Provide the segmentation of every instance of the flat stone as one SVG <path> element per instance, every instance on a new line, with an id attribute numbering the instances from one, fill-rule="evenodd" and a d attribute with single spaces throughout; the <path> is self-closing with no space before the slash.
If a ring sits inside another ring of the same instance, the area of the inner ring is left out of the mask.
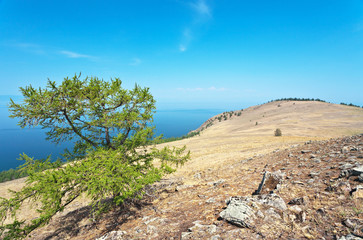
<path id="1" fill-rule="evenodd" d="M 287 209 L 287 207 L 283 199 L 279 196 L 275 194 L 269 194 L 265 195 L 259 195 L 256 200 L 261 204 L 263 204 L 274 207 L 283 211 Z"/>
<path id="2" fill-rule="evenodd" d="M 363 174 L 363 165 L 359 166 L 358 166 L 352 169 L 352 175 L 354 176 L 358 176 L 362 174 Z"/>
<path id="3" fill-rule="evenodd" d="M 355 236 L 353 234 L 349 234 L 345 236 L 343 236 L 337 240 L 362 240 L 363 238 Z"/>
<path id="4" fill-rule="evenodd" d="M 127 238 L 125 238 L 121 237 L 127 233 L 124 231 L 112 231 L 110 232 L 109 232 L 101 237 L 96 239 L 97 240 L 122 240 Z"/>
<path id="5" fill-rule="evenodd" d="M 220 213 L 220 217 L 233 224 L 240 227 L 245 227 L 249 228 L 254 225 L 254 220 L 256 217 L 254 213 L 254 210 L 248 205 L 249 199 L 250 198 L 244 197 L 232 197 L 227 201 L 228 207 Z"/>
<path id="6" fill-rule="evenodd" d="M 363 187 L 362 185 L 358 185 L 357 187 L 352 190 L 352 195 L 353 199 L 363 198 Z"/>

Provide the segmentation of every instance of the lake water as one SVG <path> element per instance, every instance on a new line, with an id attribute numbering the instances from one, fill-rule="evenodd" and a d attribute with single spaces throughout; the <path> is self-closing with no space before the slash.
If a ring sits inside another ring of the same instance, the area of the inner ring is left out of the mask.
<path id="1" fill-rule="evenodd" d="M 17 126 L 17 121 L 8 117 L 9 113 L 5 106 L 0 106 L 0 171 L 6 170 L 11 168 L 15 168 L 23 163 L 22 161 L 16 161 L 20 153 L 26 153 L 27 155 L 36 159 L 44 158 L 51 154 L 52 154 L 52 159 L 58 158 L 65 148 L 72 149 L 72 143 L 64 143 L 57 145 L 49 141 L 45 140 L 45 131 L 39 128 L 26 128 L 22 129 Z M 158 135 L 162 134 L 166 137 L 179 137 L 186 134 L 190 131 L 196 129 L 209 118 L 224 111 L 220 109 L 201 109 L 197 110 L 159 110 L 154 116 L 154 124 L 156 127 L 156 132 Z"/>

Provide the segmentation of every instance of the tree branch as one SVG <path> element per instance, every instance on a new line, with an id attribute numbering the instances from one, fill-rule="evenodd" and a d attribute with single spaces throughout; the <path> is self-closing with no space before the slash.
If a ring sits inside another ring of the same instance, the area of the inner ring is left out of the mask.
<path id="1" fill-rule="evenodd" d="M 66 111 L 66 109 L 63 109 L 63 112 L 65 117 L 72 129 L 77 135 L 90 144 L 95 147 L 97 147 L 97 144 L 92 141 L 86 137 L 82 135 L 74 125 L 72 121 L 70 120 Z"/>

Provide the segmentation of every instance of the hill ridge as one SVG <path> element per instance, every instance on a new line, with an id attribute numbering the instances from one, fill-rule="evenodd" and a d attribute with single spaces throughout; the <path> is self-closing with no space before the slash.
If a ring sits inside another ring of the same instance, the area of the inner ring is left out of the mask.
<path id="1" fill-rule="evenodd" d="M 276 239 L 275 232 L 284 236 L 301 238 L 325 236 L 330 240 L 334 234 L 339 237 L 347 234 L 350 228 L 341 223 L 336 225 L 337 221 L 347 221 L 335 214 L 326 226 L 327 233 L 322 233 L 314 223 L 315 219 L 325 222 L 325 218 L 316 217 L 322 211 L 332 213 L 329 209 L 302 208 L 306 215 L 305 222 L 290 221 L 291 209 L 285 214 L 274 209 L 284 222 L 277 229 L 263 221 L 257 226 L 258 232 L 243 228 L 239 228 L 219 219 L 219 215 L 226 206 L 225 200 L 234 196 L 250 196 L 257 188 L 264 172 L 280 170 L 287 173 L 293 172 L 293 175 L 286 174 L 285 187 L 278 193 L 287 204 L 293 196 L 288 194 L 296 193 L 298 198 L 303 194 L 308 194 L 312 201 L 327 201 L 326 196 L 338 199 L 341 206 L 348 206 L 349 222 L 363 217 L 360 212 L 361 200 L 346 201 L 353 197 L 349 191 L 333 192 L 322 196 L 319 194 L 328 190 L 321 188 L 334 179 L 332 186 L 335 190 L 341 182 L 348 182 L 351 190 L 358 187 L 357 175 L 353 178 L 339 178 L 341 166 L 354 167 L 353 164 L 362 163 L 362 134 L 354 137 L 336 138 L 342 136 L 363 133 L 363 109 L 322 102 L 299 102 L 281 101 L 245 108 L 240 116 L 234 116 L 226 121 L 216 122 L 196 136 L 178 141 L 157 145 L 161 147 L 168 145 L 181 146 L 186 145 L 191 152 L 191 160 L 166 179 L 152 186 L 144 200 L 126 202 L 123 207 L 106 215 L 99 221 L 92 221 L 89 215 L 88 199 L 83 197 L 67 207 L 64 212 L 58 215 L 46 226 L 35 231 L 30 239 L 95 239 L 115 230 L 120 234 L 119 239 L 189 239 L 222 238 L 231 239 L 244 236 L 248 239 L 256 239 L 257 236 Z M 25 178 L 0 184 L 0 197 L 9 197 L 8 189 L 17 190 L 24 184 Z M 30 207 L 20 213 L 27 219 L 32 219 L 37 215 Z M 277 127 L 282 129 L 282 137 L 275 137 L 273 133 Z M 288 186 L 301 186 L 308 188 L 298 188 L 296 192 Z M 318 188 L 307 187 L 316 183 Z M 314 202 L 316 207 L 324 203 Z M 317 192 L 321 197 L 315 198 Z M 302 150 L 310 151 L 303 154 Z"/>

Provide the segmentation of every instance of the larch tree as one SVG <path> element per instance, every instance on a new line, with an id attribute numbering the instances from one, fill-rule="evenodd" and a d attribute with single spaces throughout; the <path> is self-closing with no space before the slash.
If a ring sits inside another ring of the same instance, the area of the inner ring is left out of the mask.
<path id="1" fill-rule="evenodd" d="M 146 186 L 161 179 L 164 175 L 175 171 L 175 167 L 183 164 L 190 158 L 190 154 L 184 148 L 173 148 L 165 147 L 159 150 L 152 145 L 154 137 L 153 116 L 155 109 L 155 101 L 148 88 L 143 88 L 137 85 L 131 90 L 122 89 L 122 80 L 117 78 L 105 81 L 96 77 L 86 78 L 82 80 L 80 75 L 76 75 L 72 78 L 65 78 L 61 84 L 49 80 L 45 88 L 36 88 L 29 86 L 20 89 L 24 98 L 22 103 L 15 103 L 12 99 L 9 108 L 12 113 L 10 117 L 17 118 L 21 127 L 31 127 L 40 125 L 46 131 L 47 139 L 57 143 L 65 141 L 74 141 L 75 145 L 72 153 L 68 151 L 68 159 L 77 160 L 60 166 L 49 158 L 45 160 L 36 160 L 24 154 L 19 157 L 26 162 L 19 168 L 30 176 L 26 179 L 26 185 L 19 191 L 12 191 L 12 197 L 8 199 L 0 198 L 0 235 L 5 239 L 14 239 L 23 238 L 30 235 L 33 230 L 48 223 L 50 219 L 82 194 L 86 194 L 92 201 L 93 213 L 97 215 L 121 204 L 127 199 L 141 197 Z M 16 214 L 25 201 L 38 202 L 39 217 L 29 221 L 18 219 Z M 12 223 L 4 224 L 5 219 L 11 217 Z M 45 168 L 51 168 L 50 170 L 40 171 Z M 112 199 L 112 201 L 103 201 L 107 199 Z"/>

